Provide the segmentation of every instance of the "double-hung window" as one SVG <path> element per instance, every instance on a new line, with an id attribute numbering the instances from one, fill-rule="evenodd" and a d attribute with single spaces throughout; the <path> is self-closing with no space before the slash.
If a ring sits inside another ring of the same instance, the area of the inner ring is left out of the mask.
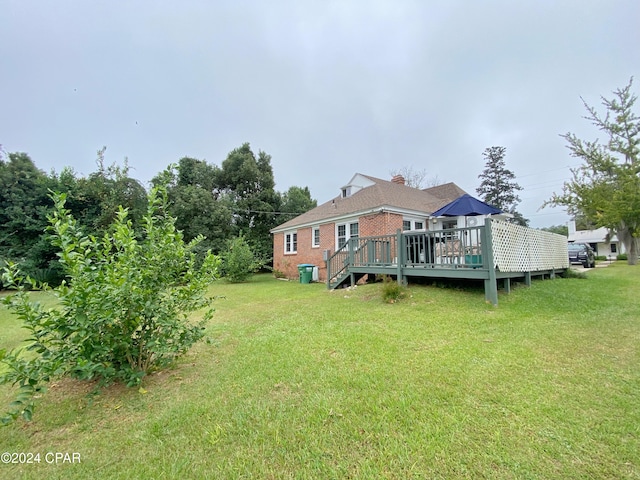
<path id="1" fill-rule="evenodd" d="M 285 234 L 284 250 L 285 254 L 297 253 L 297 232 L 291 232 Z"/>
<path id="2" fill-rule="evenodd" d="M 319 247 L 320 245 L 320 228 L 321 227 L 317 226 L 312 228 L 312 247 Z"/>
<path id="3" fill-rule="evenodd" d="M 337 243 L 338 249 L 342 248 L 345 244 L 347 239 L 346 234 L 346 230 L 347 226 L 346 224 L 342 224 L 337 226 Z"/>
<path id="4" fill-rule="evenodd" d="M 358 222 L 350 222 L 352 223 L 338 224 L 337 227 L 337 248 L 339 249 L 343 247 L 347 242 L 351 238 L 355 238 L 359 236 L 359 226 Z"/>

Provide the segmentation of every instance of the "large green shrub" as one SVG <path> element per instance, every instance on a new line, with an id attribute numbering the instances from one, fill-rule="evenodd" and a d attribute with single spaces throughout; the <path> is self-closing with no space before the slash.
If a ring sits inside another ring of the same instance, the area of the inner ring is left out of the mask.
<path id="1" fill-rule="evenodd" d="M 168 216 L 166 190 L 156 187 L 149 194 L 148 210 L 142 221 L 141 232 L 135 232 L 127 216 L 127 210 L 120 208 L 111 229 L 101 238 L 85 236 L 64 206 L 65 198 L 63 194 L 54 195 L 55 209 L 50 219 L 52 243 L 61 250 L 58 254 L 67 280 L 51 291 L 58 297 L 58 305 L 52 309 L 45 309 L 30 300 L 27 290 L 35 281 L 21 276 L 17 266 L 11 264 L 4 269 L 3 280 L 7 286 L 17 289 L 17 293 L 6 298 L 5 303 L 22 321 L 30 333 L 28 355 L 22 355 L 20 351 L 0 352 L 0 360 L 9 367 L 0 378 L 0 383 L 11 383 L 19 386 L 19 394 L 3 422 L 7 423 L 21 415 L 27 420 L 32 416 L 33 397 L 52 378 L 68 376 L 83 380 L 98 380 L 98 386 L 119 380 L 130 386 L 137 384 L 146 373 L 169 364 L 203 337 L 204 322 L 211 318 L 211 299 L 205 296 L 207 288 L 217 273 L 220 259 L 208 252 L 201 266 L 196 268 L 194 250 L 201 237 L 185 245 L 181 232 L 176 230 L 173 217 Z M 203 320 L 197 324 L 188 321 L 188 313 L 206 308 Z"/>
<path id="2" fill-rule="evenodd" d="M 228 241 L 226 251 L 222 254 L 223 260 L 223 270 L 226 279 L 231 282 L 242 282 L 247 280 L 256 270 L 258 266 L 253 253 L 247 242 L 243 236 L 239 236 Z"/>

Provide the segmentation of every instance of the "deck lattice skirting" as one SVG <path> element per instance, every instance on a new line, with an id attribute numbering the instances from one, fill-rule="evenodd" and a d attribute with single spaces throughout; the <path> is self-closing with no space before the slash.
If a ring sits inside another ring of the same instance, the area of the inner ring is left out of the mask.
<path id="1" fill-rule="evenodd" d="M 395 276 L 399 282 L 405 283 L 408 277 L 464 278 L 484 281 L 486 300 L 496 305 L 498 300 L 497 293 L 497 280 L 503 280 L 505 290 L 510 291 L 510 279 L 522 277 L 529 286 L 532 276 L 554 277 L 556 273 L 564 272 L 569 266 L 566 237 L 487 218 L 483 226 L 434 231 L 412 232 L 401 232 L 391 235 L 352 238 L 327 260 L 328 288 L 336 288 L 347 283 L 353 285 L 361 277 L 368 274 L 382 274 Z"/>
<path id="2" fill-rule="evenodd" d="M 502 272 L 535 272 L 569 267 L 566 237 L 559 235 L 501 221 L 491 221 L 490 224 L 495 268 Z"/>

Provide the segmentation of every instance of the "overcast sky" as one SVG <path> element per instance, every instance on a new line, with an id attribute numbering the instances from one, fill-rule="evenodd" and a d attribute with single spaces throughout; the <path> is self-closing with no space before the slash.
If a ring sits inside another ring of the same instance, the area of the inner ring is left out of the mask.
<path id="1" fill-rule="evenodd" d="M 0 0 L 0 142 L 5 152 L 27 151 L 38 167 L 46 171 L 70 166 L 85 176 L 96 170 L 96 150 L 106 145 L 106 162 L 121 162 L 127 157 L 134 176 L 146 184 L 155 174 L 185 155 L 220 165 L 230 151 L 245 142 L 271 155 L 277 190 L 286 191 L 291 185 L 308 186 L 320 204 L 334 197 L 356 172 L 390 179 L 390 171 L 406 166 L 426 170 L 428 178 L 454 182 L 474 196 L 484 164 L 483 149 L 495 145 L 506 146 L 506 162 L 523 188 L 519 210 L 536 228 L 567 222 L 563 209 L 538 209 L 570 176 L 569 167 L 580 163 L 570 156 L 560 135 L 570 131 L 590 140 L 604 136 L 582 118 L 585 112 L 580 96 L 593 106 L 640 71 L 640 1 L 632 0 L 499 1 L 495 0 L 283 1 L 58 1 Z M 640 92 L 639 77 L 633 91 Z"/>

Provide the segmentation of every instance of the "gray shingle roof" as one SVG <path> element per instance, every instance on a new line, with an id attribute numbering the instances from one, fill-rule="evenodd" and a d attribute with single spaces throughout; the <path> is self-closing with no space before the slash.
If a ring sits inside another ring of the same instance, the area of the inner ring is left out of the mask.
<path id="1" fill-rule="evenodd" d="M 453 182 L 450 182 L 445 184 L 439 185 L 422 190 L 427 192 L 439 198 L 448 200 L 447 204 L 448 203 L 467 193 L 459 187 Z"/>
<path id="2" fill-rule="evenodd" d="M 423 213 L 427 215 L 453 201 L 465 192 L 452 182 L 423 190 L 365 175 L 361 175 L 372 181 L 374 185 L 366 187 L 345 198 L 338 196 L 299 216 L 274 228 L 271 232 L 307 225 L 325 223 L 331 220 L 351 215 L 365 213 L 382 207 L 392 210 L 408 210 Z"/>

